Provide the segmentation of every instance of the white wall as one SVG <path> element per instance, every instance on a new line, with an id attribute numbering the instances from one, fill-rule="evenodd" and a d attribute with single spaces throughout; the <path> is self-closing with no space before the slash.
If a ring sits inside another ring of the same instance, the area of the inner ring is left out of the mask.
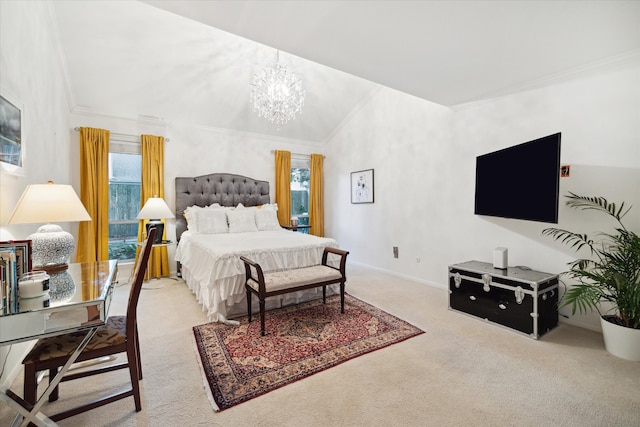
<path id="1" fill-rule="evenodd" d="M 562 131 L 562 163 L 572 165 L 571 177 L 561 179 L 561 196 L 571 191 L 581 194 L 602 195 L 613 201 L 623 201 L 636 206 L 625 222 L 634 231 L 640 230 L 640 67 L 636 59 L 597 75 L 466 106 L 453 111 L 385 88 L 328 142 L 325 176 L 327 183 L 327 233 L 337 239 L 341 246 L 351 251 L 350 260 L 441 287 L 447 286 L 447 265 L 468 260 L 492 262 L 492 249 L 501 245 L 509 248 L 509 265 L 525 265 L 537 270 L 558 273 L 566 270 L 566 263 L 575 258 L 575 253 L 540 233 L 550 224 L 473 215 L 475 156 Z M 352 205 L 349 198 L 349 172 L 375 168 L 375 203 L 371 205 Z M 592 212 L 579 214 L 561 205 L 559 226 L 577 231 L 609 230 L 612 223 Z M 576 316 L 570 321 L 592 329 L 599 329 L 598 316 Z M 399 259 L 393 259 L 392 246 L 399 246 Z"/>
<path id="2" fill-rule="evenodd" d="M 474 156 L 557 132 L 562 132 L 561 163 L 571 165 L 571 176 L 560 180 L 560 196 L 573 192 L 582 195 L 604 196 L 612 201 L 623 201 L 635 206 L 625 222 L 633 230 L 640 231 L 640 99 L 640 67 L 637 60 L 620 69 L 502 98 L 458 111 L 455 122 L 455 136 L 459 143 L 467 148 L 465 152 Z M 556 273 L 567 270 L 567 263 L 577 258 L 574 251 L 548 237 L 541 237 L 542 229 L 554 225 L 471 215 L 465 223 L 467 233 L 475 232 L 474 247 L 475 254 L 484 253 L 484 261 L 489 261 L 490 251 L 495 246 L 508 246 L 510 265 L 527 265 L 535 269 Z M 596 238 L 594 231 L 612 231 L 613 221 L 604 215 L 593 212 L 580 212 L 565 206 L 562 196 L 558 227 L 580 232 L 587 232 Z M 594 329 L 599 329 L 598 315 L 572 317 L 570 322 Z M 473 200 L 472 190 L 465 192 L 465 198 Z M 570 315 L 570 308 L 563 308 L 561 314 Z M 588 257 L 586 251 L 579 256 Z M 469 156 L 468 165 L 474 160 Z"/>
<path id="3" fill-rule="evenodd" d="M 18 105 L 22 112 L 22 130 L 24 157 L 22 169 L 0 165 L 0 240 L 23 239 L 35 231 L 40 224 L 7 225 L 8 218 L 25 188 L 30 184 L 41 184 L 51 180 L 59 184 L 71 184 L 73 169 L 71 164 L 70 143 L 67 135 L 69 108 L 66 96 L 62 70 L 55 41 L 51 35 L 55 33 L 49 13 L 49 6 L 42 2 L 13 2 L 1 1 L 0 6 L 0 93 Z M 0 348 L 0 365 L 4 364 L 6 357 L 5 371 L 0 381 L 0 387 L 8 384 L 20 367 L 20 361 L 29 345 L 25 343 Z M 59 224 L 68 231 L 77 233 L 77 224 Z"/>
<path id="4" fill-rule="evenodd" d="M 449 213 L 448 203 L 457 189 L 451 187 L 451 180 L 448 176 L 454 173 L 456 152 L 451 143 L 453 139 L 451 134 L 453 114 L 449 109 L 387 88 L 381 88 L 368 104 L 352 117 L 328 144 L 324 170 L 325 186 L 325 234 L 337 239 L 341 247 L 350 251 L 350 261 L 365 264 L 431 283 L 443 283 L 439 268 L 446 272 L 445 256 L 434 242 L 440 242 L 446 239 L 448 232 L 443 226 Z M 374 204 L 350 204 L 350 173 L 365 169 L 374 169 Z M 392 246 L 399 246 L 399 259 L 393 259 Z"/>

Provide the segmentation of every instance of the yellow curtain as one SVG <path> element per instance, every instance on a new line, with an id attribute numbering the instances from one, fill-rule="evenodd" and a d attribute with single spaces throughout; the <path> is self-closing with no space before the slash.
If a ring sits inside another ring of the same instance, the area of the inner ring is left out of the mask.
<path id="1" fill-rule="evenodd" d="M 80 222 L 78 239 L 77 262 L 90 262 L 108 259 L 108 218 L 109 196 L 108 170 L 109 140 L 110 134 L 109 130 L 81 127 L 80 132 L 80 198 L 92 219 L 90 222 Z"/>
<path id="2" fill-rule="evenodd" d="M 159 197 L 164 199 L 164 137 L 151 135 L 141 135 L 142 171 L 141 184 L 140 207 L 142 208 L 149 197 Z M 154 277 L 168 277 L 170 273 L 168 261 L 167 246 L 153 247 L 149 258 L 145 278 Z M 146 231 L 146 221 L 141 219 L 138 229 L 138 243 L 144 240 L 143 235 Z M 161 239 L 166 240 L 166 227 Z M 140 250 L 139 246 L 136 256 L 136 262 Z"/>
<path id="3" fill-rule="evenodd" d="M 311 226 L 309 233 L 320 237 L 324 237 L 323 199 L 323 155 L 316 154 L 312 154 L 310 161 L 310 182 L 309 205 L 309 225 Z"/>
<path id="4" fill-rule="evenodd" d="M 278 150 L 275 153 L 275 188 L 276 186 L 275 200 L 278 206 L 278 210 L 277 214 L 280 225 L 289 225 L 291 216 L 291 196 L 290 187 L 291 165 L 291 152 Z"/>

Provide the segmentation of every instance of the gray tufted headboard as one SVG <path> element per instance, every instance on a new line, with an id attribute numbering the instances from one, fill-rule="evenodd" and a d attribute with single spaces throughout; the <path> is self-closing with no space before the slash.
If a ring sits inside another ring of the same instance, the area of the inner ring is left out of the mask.
<path id="1" fill-rule="evenodd" d="M 255 206 L 270 203 L 269 188 L 269 182 L 234 174 L 220 173 L 211 174 L 195 177 L 175 177 L 176 205 L 176 237 L 178 242 L 183 232 L 187 230 L 187 224 L 184 215 L 184 211 L 187 207 L 196 205 L 203 207 L 216 203 L 222 206 L 237 206 L 240 202 L 245 206 Z"/>

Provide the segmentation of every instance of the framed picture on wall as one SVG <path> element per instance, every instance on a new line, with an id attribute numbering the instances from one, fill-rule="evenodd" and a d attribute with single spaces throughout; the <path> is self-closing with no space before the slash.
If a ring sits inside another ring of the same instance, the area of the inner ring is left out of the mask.
<path id="1" fill-rule="evenodd" d="M 351 204 L 370 203 L 374 203 L 374 169 L 368 169 L 351 173 Z"/>
<path id="2" fill-rule="evenodd" d="M 7 96 L 4 94 L 0 96 L 0 163 L 7 166 L 7 170 L 11 171 L 23 167 L 23 154 L 22 121 L 22 113 L 16 102 L 10 101 Z"/>

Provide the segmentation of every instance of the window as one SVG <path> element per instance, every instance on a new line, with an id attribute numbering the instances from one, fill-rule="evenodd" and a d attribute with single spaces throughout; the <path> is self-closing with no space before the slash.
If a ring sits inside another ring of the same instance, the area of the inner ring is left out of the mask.
<path id="1" fill-rule="evenodd" d="M 291 175 L 290 179 L 291 199 L 291 216 L 298 216 L 298 224 L 303 225 L 309 225 L 309 197 L 310 175 L 310 163 L 309 159 L 302 159 L 292 158 L 291 163 Z M 306 229 L 298 231 L 307 232 L 309 231 Z"/>
<path id="2" fill-rule="evenodd" d="M 109 214 L 108 218 L 109 226 L 109 259 L 128 260 L 135 259 L 137 245 L 138 227 L 139 221 L 135 218 L 140 210 L 141 171 L 141 162 L 140 145 L 136 143 L 110 141 L 109 166 Z"/>

